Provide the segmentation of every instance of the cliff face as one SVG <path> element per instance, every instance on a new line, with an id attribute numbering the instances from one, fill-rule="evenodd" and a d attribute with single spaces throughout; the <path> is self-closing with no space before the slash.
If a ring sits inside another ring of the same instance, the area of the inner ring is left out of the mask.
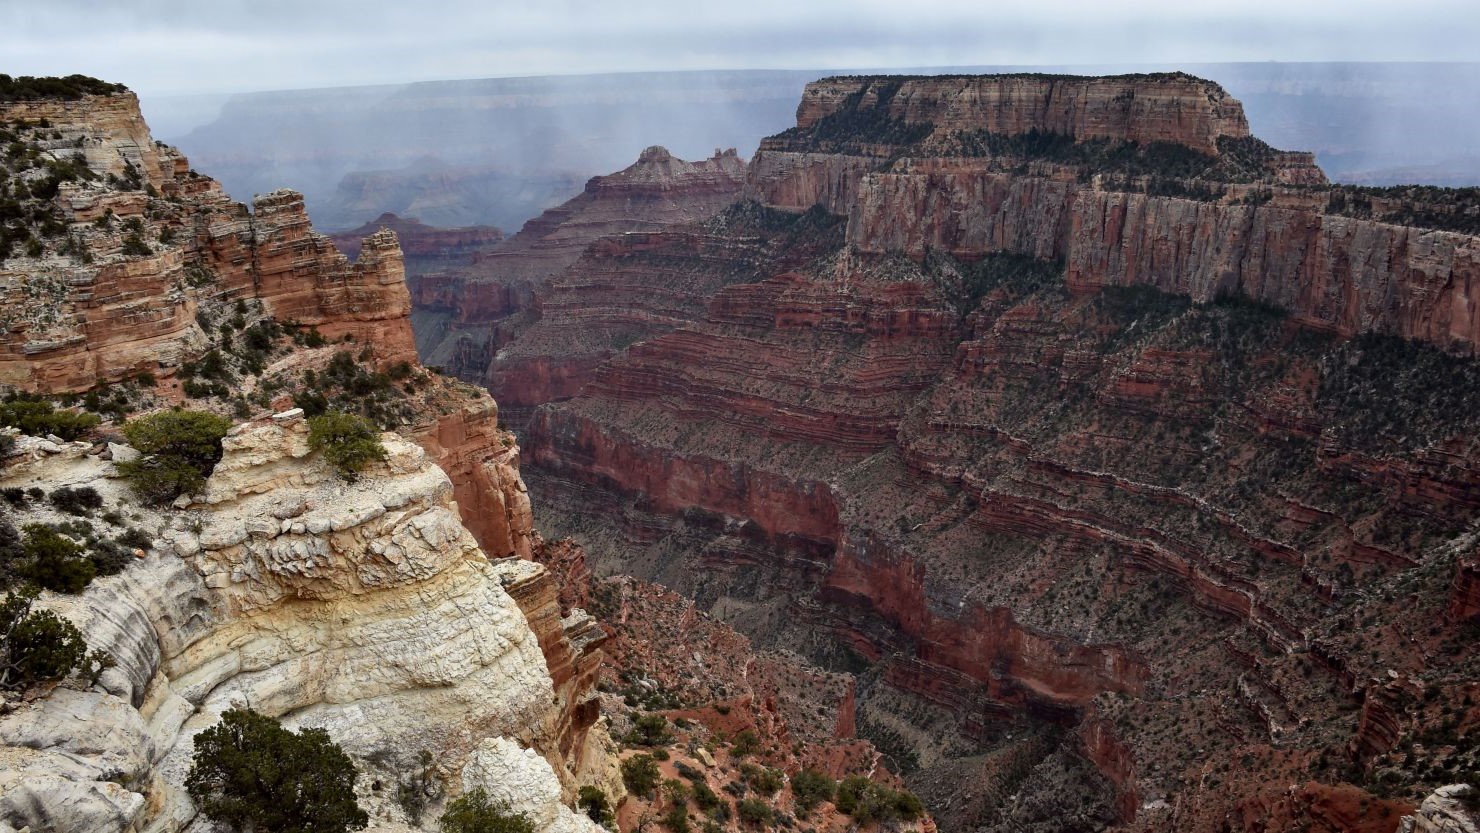
<path id="1" fill-rule="evenodd" d="M 1080 140 L 1099 139 L 1139 142 L 1171 142 L 1215 154 L 1219 137 L 1246 137 L 1250 133 L 1241 105 L 1215 83 L 1178 73 L 1162 75 L 1089 78 L 1034 75 L 1007 76 L 879 77 L 868 76 L 834 78 L 808 84 L 797 110 L 797 128 L 805 130 L 842 111 L 871 112 L 912 125 L 929 125 L 938 130 L 982 130 L 1007 136 L 1035 131 L 1064 134 Z M 768 140 L 762 148 L 774 148 L 777 140 Z"/>
<path id="2" fill-rule="evenodd" d="M 592 692 L 602 639 L 583 612 L 560 613 L 554 579 L 529 559 L 536 538 L 513 437 L 498 428 L 496 404 L 484 394 L 419 369 L 412 344 L 401 251 L 388 229 L 368 234 L 353 265 L 310 225 L 300 196 L 283 190 L 257 198 L 254 212 L 230 201 L 171 149 L 150 141 L 131 94 L 0 106 L 26 147 L 13 196 L 36 203 L 42 222 L 27 249 L 5 251 L 6 382 L 29 394 L 90 389 L 83 403 L 96 410 L 120 376 L 128 411 L 177 404 L 238 414 L 203 492 L 160 511 L 141 504 L 109 461 L 129 454 L 127 446 L 21 438 L 0 469 L 7 489 L 93 488 L 112 511 L 97 523 L 122 524 L 125 513 L 153 543 L 118 574 L 99 579 L 78 596 L 45 595 L 41 603 L 75 622 L 89 644 L 117 662 L 93 686 L 76 679 L 18 700 L 7 692 L 0 723 L 0 828 L 176 831 L 196 824 L 197 814 L 183 788 L 195 734 L 234 706 L 249 706 L 295 727 L 323 727 L 357 761 L 361 802 L 378 826 L 413 828 L 436 817 L 436 803 L 470 788 L 518 789 L 510 801 L 544 833 L 583 833 L 597 828 L 570 808 L 579 785 L 600 784 L 618 799 L 621 791 Z M 399 426 L 382 437 L 389 457 L 349 483 L 310 450 L 301 408 L 262 417 L 299 399 L 329 408 L 326 391 Z M 421 773 L 420 751 L 431 752 L 437 796 L 421 823 L 409 817 L 395 789 Z M 74 521 L 38 503 L 10 504 L 8 520 Z"/>
<path id="3" fill-rule="evenodd" d="M 1268 830 L 1344 829 L 1385 800 L 1369 829 L 1389 831 L 1433 784 L 1419 760 L 1457 766 L 1470 742 L 1462 727 L 1449 747 L 1424 722 L 1464 699 L 1478 660 L 1460 624 L 1470 613 L 1480 451 L 1474 440 L 1480 376 L 1473 358 L 1471 235 L 1404 224 L 1377 199 L 1357 218 L 1301 155 L 1277 152 L 1244 135 L 1236 104 L 1200 81 L 1163 78 L 1097 81 L 1001 79 L 829 79 L 807 94 L 795 129 L 766 141 L 749 168 L 744 202 L 704 224 L 598 242 L 556 283 L 540 325 L 506 348 L 499 395 L 536 405 L 525 441 L 540 526 L 582 539 L 597 572 L 630 572 L 680 590 L 766 646 L 789 646 L 835 668 L 867 669 L 855 709 L 861 734 L 881 744 L 950 829 L 1022 830 L 1056 801 L 1064 819 L 1134 830 L 1217 830 L 1229 817 L 1273 819 Z M 1354 785 L 1352 765 L 1401 786 Z"/>
<path id="4" fill-rule="evenodd" d="M 1110 192 L 1076 183 L 981 170 L 962 162 L 905 166 L 899 171 L 863 175 L 849 223 L 849 241 L 870 252 L 902 249 L 918 256 L 928 248 L 942 249 L 969 260 L 999 250 L 1066 262 L 1069 287 L 1085 294 L 1106 286 L 1144 285 L 1206 301 L 1231 293 L 1282 306 L 1306 325 L 1350 336 L 1365 332 L 1388 333 L 1470 353 L 1480 339 L 1480 258 L 1472 235 L 1402 226 L 1325 214 L 1326 196 L 1302 191 L 1279 191 L 1264 205 L 1241 205 Z M 830 201 L 825 191 L 815 199 Z"/>
<path id="5" fill-rule="evenodd" d="M 413 772 L 418 750 L 432 751 L 438 776 L 460 791 L 457 775 L 481 756 L 485 739 L 506 737 L 541 751 L 556 795 L 589 767 L 601 764 L 600 746 L 587 748 L 588 719 L 570 701 L 584 695 L 565 678 L 552 687 L 553 659 L 589 663 L 560 622 L 527 615 L 504 587 L 539 582 L 543 569 L 524 561 L 490 562 L 458 520 L 451 481 L 418 447 L 387 433 L 388 460 L 350 486 L 310 451 L 301 413 L 236 426 L 224 442 L 225 454 L 198 501 L 173 512 L 144 511 L 142 523 L 158 532 L 154 549 L 120 575 L 98 580 L 78 597 L 48 597 L 48 604 L 78 624 L 92 646 L 108 651 L 118 662 L 92 690 L 62 689 L 0 717 L 11 777 L 0 778 L 0 811 L 12 826 L 107 830 L 184 828 L 195 815 L 182 786 L 194 733 L 215 723 L 224 709 L 247 704 L 292 726 L 322 726 L 373 776 L 396 784 Z M 109 502 L 131 500 L 111 466 L 83 446 L 6 476 L 6 485 L 51 486 L 60 481 L 97 488 Z M 369 792 L 361 798 L 380 822 L 406 823 L 403 811 L 384 795 Z M 559 829 L 592 829 L 575 819 Z"/>
<path id="6" fill-rule="evenodd" d="M 494 355 L 544 316 L 551 279 L 575 262 L 591 242 L 609 235 L 652 231 L 670 224 L 702 220 L 733 200 L 744 178 L 745 164 L 733 151 L 717 152 L 713 158 L 692 163 L 677 159 L 660 147 L 650 147 L 631 166 L 614 174 L 592 178 L 580 195 L 526 223 L 519 233 L 498 245 L 479 250 L 460 266 L 420 277 L 412 287 L 422 359 L 469 381 L 485 383 L 492 379 Z M 505 403 L 515 424 L 523 423 L 523 401 Z M 539 368 L 520 368 L 521 373 L 541 373 Z"/>
<path id="7" fill-rule="evenodd" d="M 269 315 L 317 327 L 330 338 L 349 336 L 374 346 L 378 361 L 386 364 L 415 359 L 401 253 L 393 235 L 371 235 L 353 265 L 311 227 L 300 194 L 280 190 L 257 198 L 252 212 L 228 199 L 214 182 L 195 173 L 175 149 L 152 142 L 132 93 L 64 101 L 0 103 L 0 119 L 49 123 L 50 127 L 33 133 L 33 147 L 58 161 L 79 153 L 89 172 L 81 179 L 60 182 L 47 210 L 63 233 L 31 253 L 15 252 L 0 264 L 0 300 L 6 311 L 6 325 L 0 339 L 0 381 L 43 392 L 73 392 L 139 372 L 168 374 L 206 341 L 195 319 L 196 308 L 207 299 L 259 300 Z M 17 179 L 35 184 L 39 170 L 17 173 Z"/>

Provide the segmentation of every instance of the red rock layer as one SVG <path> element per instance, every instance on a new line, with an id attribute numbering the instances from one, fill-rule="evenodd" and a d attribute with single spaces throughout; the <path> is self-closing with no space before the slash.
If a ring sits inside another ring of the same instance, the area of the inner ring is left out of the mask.
<path id="1" fill-rule="evenodd" d="M 1226 818 L 1279 817 L 1268 830 L 1339 829 L 1370 794 L 1350 785 L 1348 765 L 1399 767 L 1405 749 L 1426 756 L 1412 704 L 1358 684 L 1386 672 L 1447 683 L 1474 673 L 1476 652 L 1452 619 L 1469 610 L 1470 572 L 1449 573 L 1447 544 L 1480 515 L 1480 457 L 1468 400 L 1438 407 L 1433 385 L 1466 385 L 1468 360 L 1443 356 L 1444 382 L 1412 385 L 1406 367 L 1434 351 L 1386 340 L 1343 340 L 1361 331 L 1409 335 L 1461 353 L 1474 343 L 1469 237 L 1323 215 L 1324 193 L 1282 189 L 1258 206 L 1122 194 L 1047 164 L 1012 174 L 981 160 L 904 160 L 883 171 L 883 154 L 831 155 L 769 148 L 757 154 L 747 191 L 774 205 L 847 213 L 847 238 L 829 255 L 787 262 L 776 251 L 674 231 L 589 248 L 578 272 L 593 277 L 548 316 L 535 356 L 595 356 L 562 388 L 551 373 L 503 378 L 536 404 L 527 439 L 539 508 L 562 530 L 581 534 L 599 568 L 658 578 L 740 623 L 756 638 L 877 666 L 858 711 L 950 729 L 912 746 L 925 759 L 963 734 L 996 755 L 1006 727 L 1074 726 L 1069 745 L 1095 764 L 1111 787 L 1107 802 L 1126 829 L 1216 831 Z M 926 252 L 928 247 L 970 261 L 1003 251 L 1065 263 L 1064 272 L 1025 290 L 986 263 L 980 295 L 965 296 L 966 264 Z M 1245 302 L 1199 305 L 1146 290 L 1148 286 L 1209 300 L 1226 291 L 1285 305 L 1290 317 Z M 618 322 L 627 344 L 593 350 L 577 322 Z M 730 280 L 684 279 L 686 259 L 701 274 L 723 274 L 726 252 L 756 258 L 733 266 Z"/>
<path id="2" fill-rule="evenodd" d="M 1473 556 L 1457 560 L 1449 600 L 1448 613 L 1453 619 L 1461 621 L 1471 620 L 1480 615 L 1480 558 Z"/>
<path id="3" fill-rule="evenodd" d="M 497 404 L 486 396 L 467 403 L 459 410 L 438 417 L 427 426 L 412 427 L 413 434 L 436 462 L 450 477 L 463 522 L 489 556 L 494 558 L 513 556 L 530 559 L 536 538 L 527 490 L 519 474 L 519 449 L 510 433 L 499 429 Z"/>
<path id="4" fill-rule="evenodd" d="M 1145 285 L 1204 301 L 1236 293 L 1288 309 L 1305 324 L 1349 336 L 1365 332 L 1389 333 L 1469 353 L 1480 343 L 1480 250 L 1473 236 L 1393 225 L 1324 214 L 1326 194 L 1292 190 L 1263 205 L 1241 205 L 1113 192 L 1049 178 L 1013 176 L 961 162 L 862 176 L 850 216 L 849 241 L 867 251 L 944 249 L 969 260 L 997 250 L 1066 261 L 1070 288 L 1085 293 L 1109 285 Z M 831 197 L 823 192 L 816 199 L 825 204 Z"/>
<path id="5" fill-rule="evenodd" d="M 602 647 L 608 636 L 593 618 L 579 611 L 563 618 L 559 601 L 560 585 L 556 575 L 544 569 L 530 570 L 524 578 L 504 585 L 505 589 L 520 607 L 538 639 L 553 684 L 558 711 L 557 725 L 552 728 L 558 744 L 561 762 L 578 761 L 590 730 L 601 716 L 600 702 L 593 694 L 603 661 Z"/>
<path id="6" fill-rule="evenodd" d="M 846 106 L 864 111 L 879 110 L 908 124 L 931 124 L 942 130 L 981 130 L 1001 134 L 1020 134 L 1035 130 L 1070 135 L 1079 140 L 1106 139 L 1144 143 L 1160 141 L 1180 144 L 1208 153 L 1217 153 L 1217 138 L 1249 136 L 1249 129 L 1240 104 L 1214 83 L 1180 73 L 1087 78 L 1070 76 L 1026 75 L 914 77 L 843 77 L 824 79 L 808 85 L 797 110 L 797 127 L 806 128 Z"/>
<path id="7" fill-rule="evenodd" d="M 19 102 L 0 105 L 0 120 L 46 118 L 70 149 L 79 141 L 93 171 L 123 176 L 129 164 L 158 196 L 115 188 L 101 183 L 64 183 L 57 201 L 73 235 L 89 247 L 93 261 L 85 264 L 55 255 L 36 259 L 19 272 L 4 271 L 6 307 L 26 311 L 0 335 L 0 381 L 44 392 L 78 391 L 140 371 L 165 372 L 199 352 L 205 340 L 193 316 L 198 299 L 210 296 L 261 300 L 269 315 L 314 326 L 331 339 L 347 336 L 371 346 L 382 363 L 415 360 L 401 252 L 392 234 L 370 235 L 357 263 L 350 263 L 324 236 L 313 231 L 298 194 L 284 190 L 257 198 L 254 213 L 228 199 L 214 182 L 195 173 L 175 150 L 152 142 L 132 93 L 63 102 Z M 123 254 L 123 223 L 137 223 L 150 254 Z"/>
<path id="8" fill-rule="evenodd" d="M 402 218 L 392 213 L 386 213 L 355 229 L 333 233 L 330 237 L 337 248 L 351 259 L 358 257 L 361 241 L 384 227 L 397 235 L 406 262 L 408 276 L 418 275 L 454 264 L 473 253 L 505 239 L 503 232 L 494 226 L 479 226 L 460 228 L 443 228 L 426 225 L 414 218 Z"/>
<path id="9" fill-rule="evenodd" d="M 536 297 L 544 294 L 548 281 L 576 262 L 589 243 L 608 235 L 655 230 L 669 224 L 702 220 L 734 200 L 743 179 L 746 164 L 732 150 L 716 153 L 713 158 L 692 163 L 679 160 L 659 146 L 646 149 L 632 166 L 611 175 L 591 178 L 582 194 L 528 222 L 519 233 L 497 245 L 480 247 L 464 263 L 420 279 L 413 294 L 417 308 L 437 316 L 443 330 L 423 344 L 422 355 L 428 361 L 470 381 L 487 382 L 494 353 L 542 313 Z"/>

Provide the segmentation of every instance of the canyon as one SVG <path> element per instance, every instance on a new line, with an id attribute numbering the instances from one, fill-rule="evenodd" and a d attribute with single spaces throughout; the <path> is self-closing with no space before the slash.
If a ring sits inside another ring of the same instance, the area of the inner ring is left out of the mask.
<path id="1" fill-rule="evenodd" d="M 1468 192 L 1370 191 L 1330 185 L 1309 154 L 1275 150 L 1252 136 L 1238 102 L 1214 83 L 1178 73 L 1085 79 L 1065 76 L 843 76 L 808 85 L 793 128 L 761 142 L 735 200 L 705 220 L 596 239 L 534 294 L 538 321 L 455 369 L 516 409 L 539 527 L 581 541 L 593 572 L 662 582 L 770 651 L 784 649 L 856 679 L 855 725 L 923 797 L 943 830 L 1396 830 L 1401 817 L 1474 765 L 1474 556 L 1480 507 L 1475 232 L 1461 217 Z M 483 303 L 468 285 L 459 303 Z"/>
<path id="2" fill-rule="evenodd" d="M 235 705 L 329 732 L 362 770 L 357 797 L 380 829 L 424 828 L 448 798 L 481 786 L 546 832 L 595 831 L 585 789 L 599 789 L 620 830 L 650 825 L 676 792 L 626 789 L 624 765 L 649 754 L 662 776 L 740 798 L 777 778 L 765 818 L 838 833 L 864 824 L 833 805 L 806 817 L 795 785 L 802 768 L 913 789 L 929 808 L 886 823 L 915 831 L 1408 831 L 1470 825 L 1480 600 L 1480 376 L 1472 193 L 1333 187 L 1308 153 L 1279 151 L 1253 137 L 1239 102 L 1212 81 L 1172 73 L 1118 76 L 839 76 L 808 85 L 793 128 L 764 140 L 748 163 L 732 150 L 687 163 L 657 145 L 508 238 L 487 225 L 443 229 L 388 215 L 337 239 L 314 231 L 299 192 L 270 190 L 245 207 L 150 135 L 130 92 L 2 103 L 9 196 L 21 210 L 0 269 L 0 383 L 108 418 L 80 442 L 15 432 L 0 477 L 14 522 L 73 523 L 25 489 L 95 488 L 106 512 L 153 542 L 81 593 L 42 596 L 116 666 L 6 699 L 0 718 L 0 829 L 205 830 L 183 787 L 194 735 Z M 121 478 L 123 416 L 179 406 L 229 415 L 233 424 L 206 485 L 162 508 L 140 505 Z M 308 415 L 336 408 L 374 421 L 387 455 L 352 479 L 310 447 Z M 426 749 L 438 792 L 420 821 L 396 797 Z M 723 831 L 743 827 L 724 798 Z"/>

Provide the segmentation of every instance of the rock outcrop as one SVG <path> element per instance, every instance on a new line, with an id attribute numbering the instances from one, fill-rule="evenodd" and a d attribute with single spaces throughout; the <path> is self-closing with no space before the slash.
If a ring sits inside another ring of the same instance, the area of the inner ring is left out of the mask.
<path id="1" fill-rule="evenodd" d="M 408 279 L 457 264 L 474 253 L 503 240 L 505 235 L 500 229 L 492 226 L 478 226 L 462 228 L 445 228 L 428 225 L 416 218 L 403 218 L 391 213 L 385 213 L 357 228 L 331 234 L 331 239 L 337 248 L 350 259 L 355 259 L 360 251 L 361 241 L 383 228 L 394 232 L 402 249 Z"/>
<path id="2" fill-rule="evenodd" d="M 1241 105 L 1215 83 L 1181 73 L 1101 77 L 1056 76 L 1039 74 L 938 76 L 933 78 L 858 76 L 826 79 L 807 85 L 797 110 L 797 129 L 804 130 L 845 110 L 872 111 L 908 125 L 928 125 L 937 130 L 981 130 L 1006 136 L 1038 132 L 1064 134 L 1079 140 L 1103 139 L 1143 143 L 1170 142 L 1208 153 L 1217 153 L 1219 137 L 1246 138 L 1250 133 Z"/>
<path id="3" fill-rule="evenodd" d="M 284 190 L 257 197 L 253 212 L 229 199 L 215 182 L 194 172 L 178 151 L 151 140 L 133 94 L 121 93 L 72 101 L 0 102 L 0 120 L 46 120 L 50 127 L 30 138 L 40 153 L 60 161 L 80 152 L 92 178 L 59 183 L 54 220 L 67 234 L 31 255 L 12 256 L 0 263 L 0 302 L 5 310 L 4 332 L 0 336 L 0 382 L 48 393 L 79 391 L 137 373 L 166 374 L 199 351 L 206 338 L 194 316 L 203 299 L 259 300 L 270 316 L 318 327 L 327 338 L 349 337 L 372 346 L 383 365 L 415 360 L 402 255 L 393 234 L 367 236 L 357 262 L 349 263 L 326 237 L 312 229 L 300 194 Z"/>
<path id="4" fill-rule="evenodd" d="M 422 360 L 470 381 L 487 383 L 494 354 L 542 316 L 550 279 L 574 263 L 589 244 L 608 235 L 652 231 L 670 224 L 703 220 L 735 199 L 745 176 L 745 163 L 732 150 L 716 152 L 711 159 L 685 163 L 660 147 L 650 147 L 629 167 L 614 174 L 591 178 L 580 195 L 526 223 L 519 233 L 501 243 L 475 251 L 463 265 L 419 277 L 412 285 Z M 517 425 L 523 413 L 519 403 L 505 403 Z"/>
<path id="5" fill-rule="evenodd" d="M 557 697 L 542 648 L 566 658 L 582 655 L 556 623 L 536 630 L 504 586 L 534 580 L 542 568 L 524 561 L 490 562 L 458 519 L 451 481 L 418 446 L 386 433 L 387 460 L 350 485 L 308 449 L 306 421 L 292 414 L 237 426 L 223 443 L 225 453 L 201 496 L 179 511 L 146 514 L 145 524 L 158 526 L 158 545 L 141 563 L 93 584 L 81 597 L 47 597 L 48 604 L 77 623 L 92 645 L 107 651 L 118 662 L 91 691 L 61 690 L 0 717 L 11 777 L 0 779 L 0 809 L 13 827 L 110 830 L 184 828 L 195 814 L 182 788 L 195 732 L 213 724 L 226 708 L 246 705 L 296 726 L 323 726 L 362 766 L 393 783 L 411 771 L 418 750 L 432 751 L 438 773 L 456 773 L 474 764 L 485 739 L 513 738 L 550 761 L 540 765 L 558 800 L 563 782 L 572 791 L 580 768 L 602 762 L 585 750 L 591 719 L 574 726 L 564 705 L 582 692 L 563 684 Z M 111 502 L 129 500 L 110 463 L 80 455 L 9 476 L 6 485 L 69 484 L 94 486 Z M 384 795 L 362 796 L 377 819 L 404 822 L 402 811 Z"/>
<path id="6" fill-rule="evenodd" d="M 1476 788 L 1464 785 L 1450 785 L 1439 789 L 1426 798 L 1415 813 L 1402 819 L 1398 827 L 1398 833 L 1471 833 L 1480 829 L 1480 818 L 1464 800 L 1466 793 Z"/>

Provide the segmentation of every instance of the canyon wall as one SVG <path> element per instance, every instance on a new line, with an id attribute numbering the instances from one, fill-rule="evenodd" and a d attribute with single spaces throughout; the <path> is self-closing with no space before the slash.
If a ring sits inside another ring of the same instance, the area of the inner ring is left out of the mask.
<path id="1" fill-rule="evenodd" d="M 541 323 L 504 349 L 497 390 L 534 409 L 525 438 L 528 477 L 542 527 L 579 538 L 598 573 L 631 573 L 677 589 L 766 647 L 783 646 L 860 675 L 856 721 L 956 829 L 1015 830 L 1059 799 L 1059 824 L 1109 819 L 1128 831 L 1217 830 L 1228 816 L 1276 818 L 1276 829 L 1338 829 L 1369 804 L 1389 811 L 1370 828 L 1387 831 L 1441 780 L 1415 761 L 1457 766 L 1470 742 L 1435 746 L 1422 721 L 1462 700 L 1477 659 L 1458 622 L 1469 616 L 1477 462 L 1473 235 L 1400 222 L 1374 195 L 1370 217 L 1345 216 L 1308 156 L 1275 151 L 1250 138 L 1236 102 L 1208 83 L 1177 76 L 1032 79 L 1017 77 L 828 79 L 807 92 L 794 129 L 765 141 L 749 167 L 742 200 L 707 223 L 597 242 L 554 283 Z M 1377 708 L 1388 670 L 1435 693 Z M 1382 770 L 1393 789 L 1360 775 Z"/>
<path id="2" fill-rule="evenodd" d="M 467 380 L 520 393 L 504 403 L 507 421 L 518 427 L 529 413 L 523 384 L 504 385 L 499 379 L 503 373 L 551 375 L 560 380 L 568 374 L 500 352 L 516 340 L 524 347 L 539 340 L 539 321 L 563 303 L 550 297 L 600 286 L 600 279 L 581 281 L 574 286 L 552 285 L 552 280 L 573 265 L 592 242 L 611 235 L 648 233 L 669 225 L 703 220 L 733 200 L 743 180 L 746 164 L 732 151 L 717 151 L 711 159 L 689 162 L 677 159 L 662 147 L 649 147 L 628 169 L 591 179 L 580 195 L 526 223 L 519 233 L 505 241 L 473 252 L 462 264 L 418 277 L 411 285 L 422 360 Z M 564 389 L 579 389 L 579 380 L 564 382 Z"/>
<path id="3" fill-rule="evenodd" d="M 47 393 L 79 391 L 141 372 L 168 374 L 205 341 L 194 314 L 202 299 L 259 300 L 271 316 L 319 328 L 327 338 L 350 338 L 372 346 L 382 364 L 415 360 L 402 256 L 393 235 L 370 234 L 356 263 L 349 263 L 325 236 L 312 229 L 300 194 L 284 190 L 257 197 L 253 212 L 227 198 L 215 182 L 194 172 L 176 150 L 153 142 L 131 93 L 66 101 L 0 103 L 0 116 L 9 119 L 49 122 L 35 144 L 60 160 L 80 152 L 94 178 L 60 183 L 55 203 L 73 254 L 64 254 L 62 243 L 33 257 L 13 255 L 0 264 L 0 287 L 7 321 L 0 343 L 0 381 Z M 136 185 L 127 189 L 102 180 L 102 176 L 127 177 L 133 173 Z"/>
<path id="4" fill-rule="evenodd" d="M 1098 77 L 1038 75 L 941 76 L 925 79 L 908 76 L 862 76 L 829 78 L 807 85 L 797 110 L 796 127 L 804 130 L 843 110 L 875 110 L 908 124 L 927 124 L 938 130 L 979 130 L 1008 135 L 1037 131 L 1064 134 L 1079 140 L 1106 139 L 1140 142 L 1172 142 L 1216 154 L 1218 137 L 1248 137 L 1249 128 L 1241 105 L 1214 82 L 1179 73 L 1164 74 Z"/>

